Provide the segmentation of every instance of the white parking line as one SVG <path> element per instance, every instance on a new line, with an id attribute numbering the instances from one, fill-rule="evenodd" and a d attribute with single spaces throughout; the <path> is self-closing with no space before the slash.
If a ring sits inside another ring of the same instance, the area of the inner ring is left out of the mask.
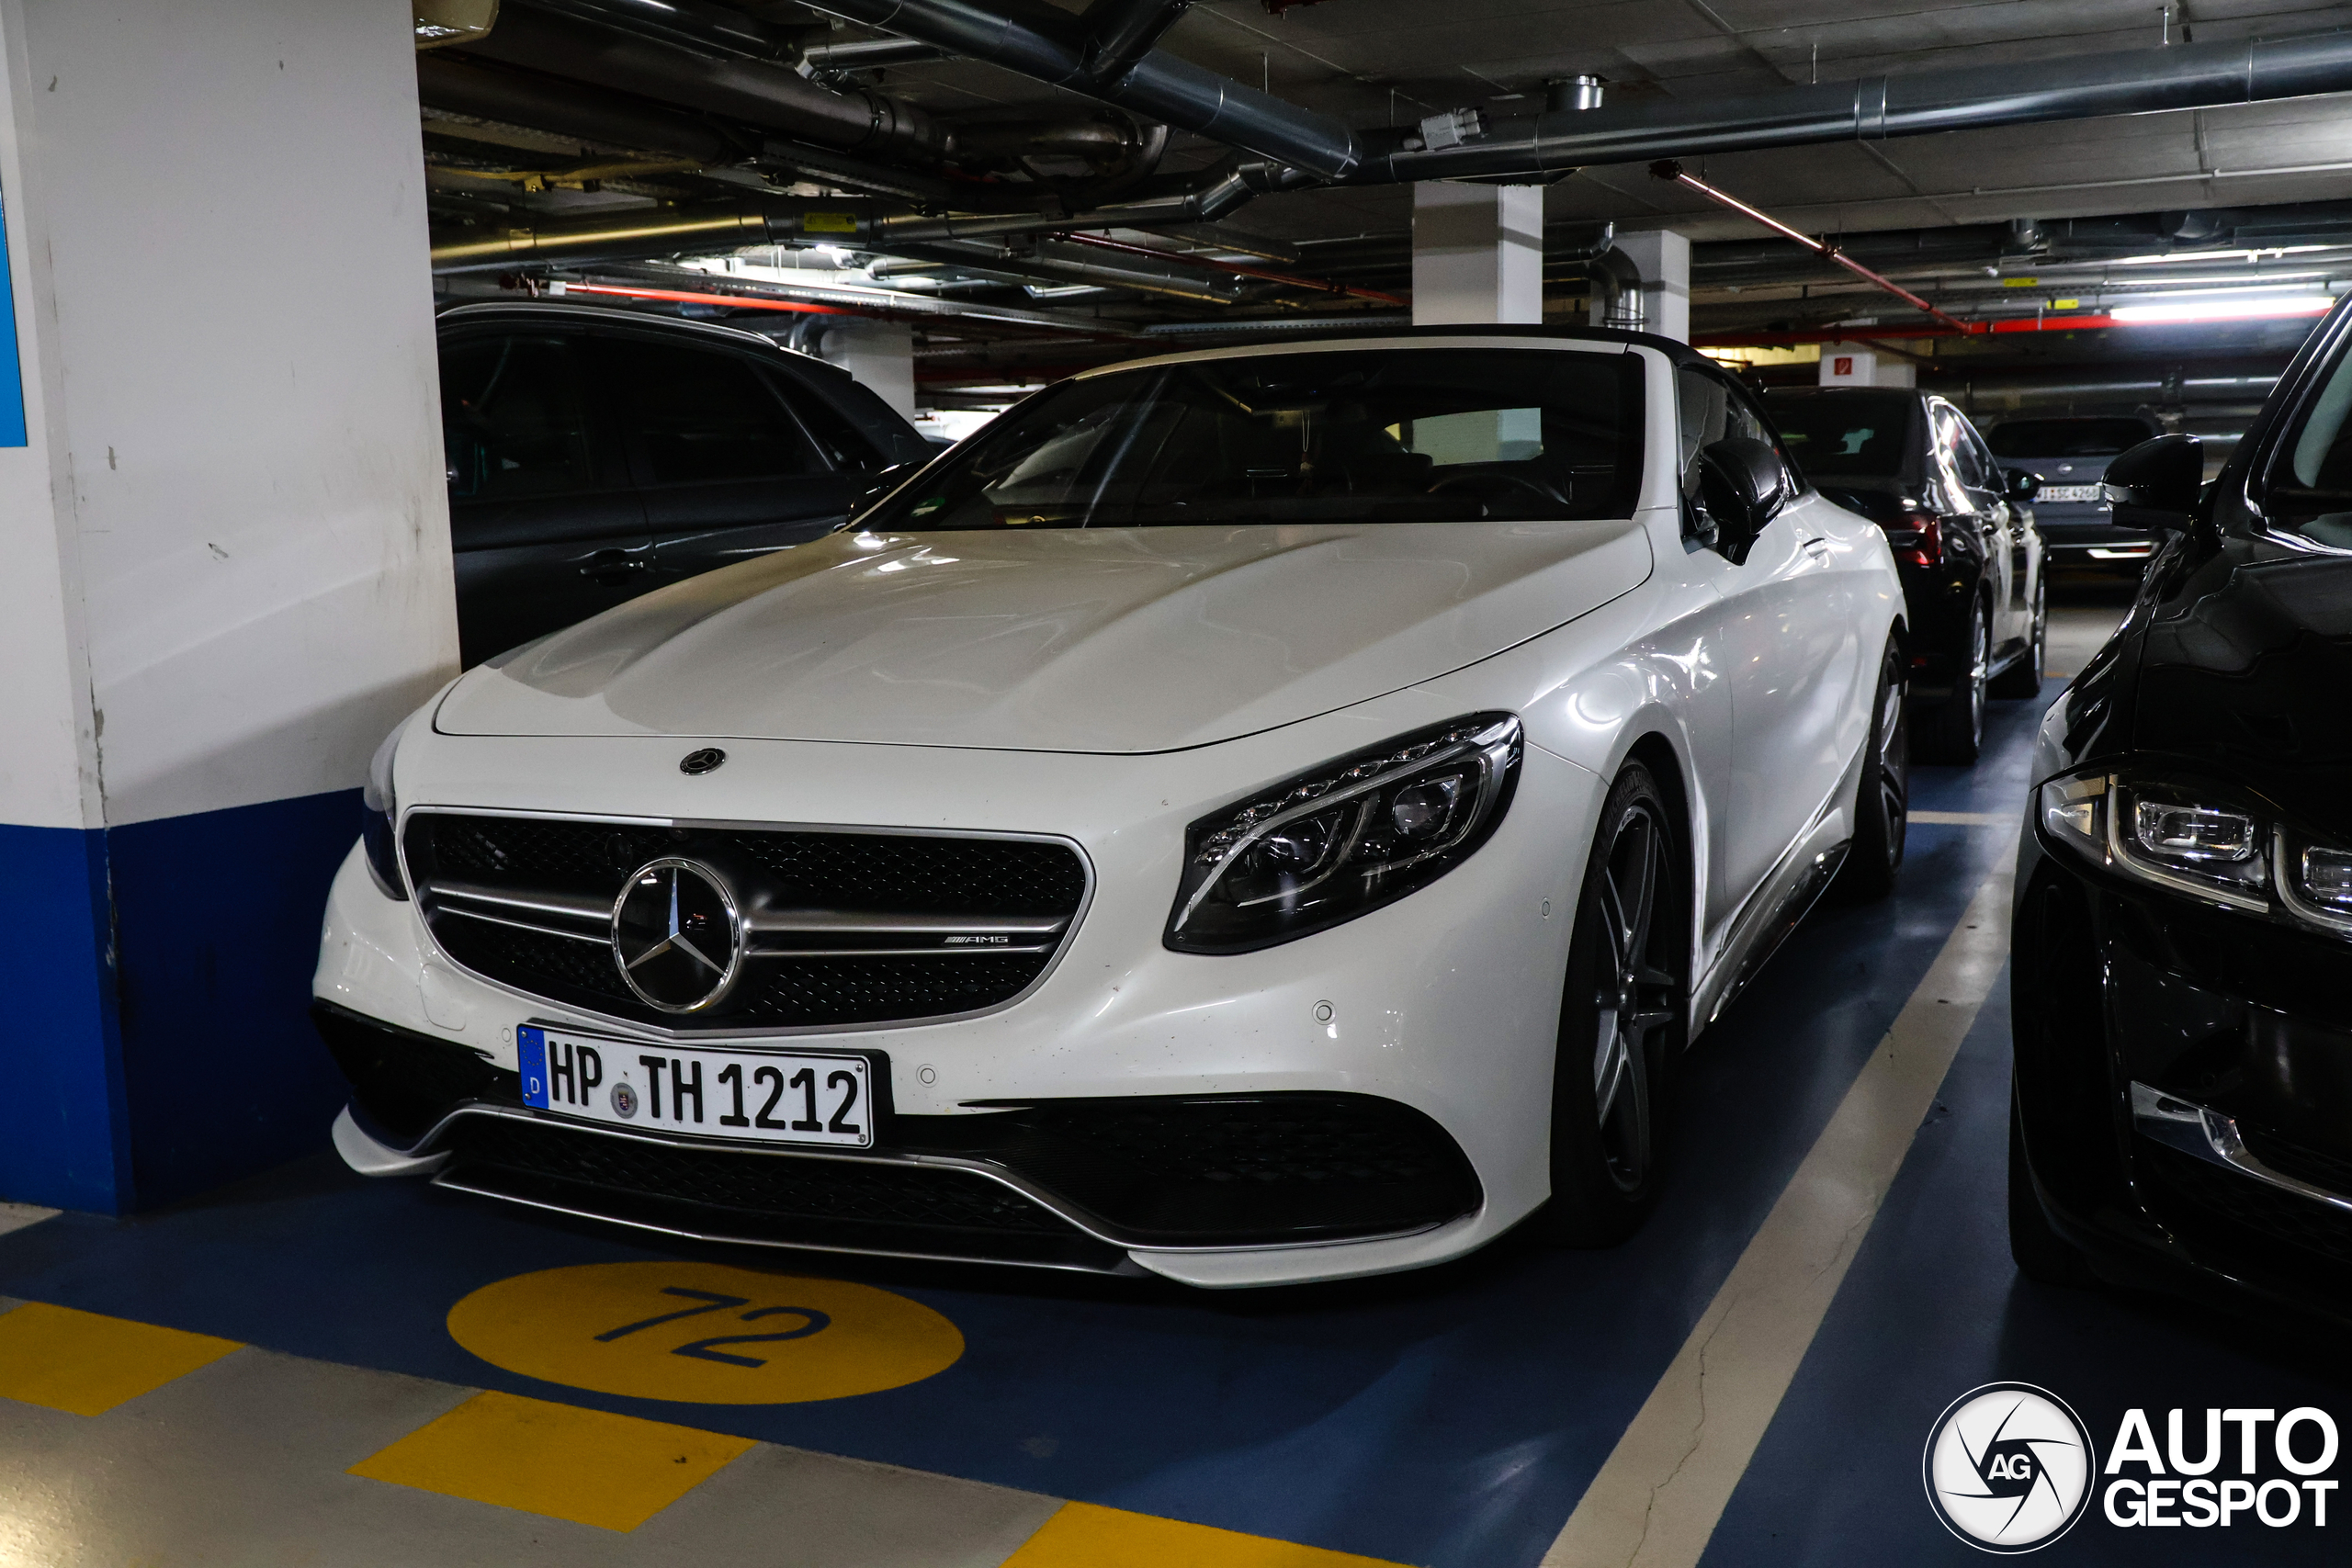
<path id="1" fill-rule="evenodd" d="M 2018 820 L 2017 815 L 2005 813 L 1980 813 L 1915 810 L 1908 814 L 1909 822 L 1923 825 L 1941 825 L 1994 828 L 2013 828 Z"/>
<path id="2" fill-rule="evenodd" d="M 61 1212 L 55 1209 L 9 1202 L 0 1202 L 0 1235 L 5 1235 L 57 1215 Z"/>
<path id="3" fill-rule="evenodd" d="M 1792 1380 L 2006 956 L 2013 864 L 2007 855 L 1974 895 L 1934 962 L 1573 1513 L 1542 1562 L 1547 1568 L 1690 1568 L 1695 1565 Z"/>

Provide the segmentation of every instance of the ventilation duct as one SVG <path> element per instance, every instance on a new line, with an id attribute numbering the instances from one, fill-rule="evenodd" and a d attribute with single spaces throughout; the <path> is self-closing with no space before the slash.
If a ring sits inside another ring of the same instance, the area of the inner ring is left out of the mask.
<path id="1" fill-rule="evenodd" d="M 880 30 L 901 35 L 1133 111 L 1139 115 L 1335 181 L 1350 175 L 1363 156 L 1358 134 L 1336 118 L 1306 110 L 1177 58 L 1164 50 L 1150 50 L 1117 77 L 1099 81 L 1089 74 L 1090 18 L 1069 17 L 1043 6 L 1012 17 L 967 0 L 825 0 L 813 7 Z M 1119 5 L 1111 16 L 1149 22 L 1157 13 L 1148 6 Z"/>
<path id="2" fill-rule="evenodd" d="M 583 25 L 509 4 L 490 36 L 467 44 L 466 53 L 720 115 L 829 146 L 873 153 L 938 157 L 949 149 L 948 134 L 921 109 L 888 96 L 863 90 L 831 92 L 779 65 L 695 53 L 651 39 Z"/>
<path id="3" fill-rule="evenodd" d="M 1665 100 L 1558 111 L 1482 123 L 1448 146 L 1412 132 L 1366 132 L 1370 151 L 1340 183 L 1367 184 L 1547 174 L 1593 164 L 1859 140 L 1871 141 L 1947 131 L 2274 100 L 2352 90 L 2352 32 L 2278 39 L 2197 44 L 1781 88 L 1768 93 L 1694 101 Z"/>

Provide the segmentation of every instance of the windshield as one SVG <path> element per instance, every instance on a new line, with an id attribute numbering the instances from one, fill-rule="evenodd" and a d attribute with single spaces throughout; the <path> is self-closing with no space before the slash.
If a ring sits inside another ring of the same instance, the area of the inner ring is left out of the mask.
<path id="1" fill-rule="evenodd" d="M 2121 418 L 2058 418 L 2006 422 L 1994 427 L 1986 437 L 1996 456 L 2006 458 L 2040 458 L 2114 457 L 2151 438 L 2153 432 L 2138 421 Z"/>
<path id="2" fill-rule="evenodd" d="M 1809 476 L 1816 479 L 1841 477 L 1893 478 L 1901 476 L 1908 451 L 1908 434 L 1917 400 L 1905 394 L 1838 393 L 1831 395 L 1774 397 L 1770 409 L 1790 455 Z"/>
<path id="3" fill-rule="evenodd" d="M 1639 490 L 1642 390 L 1640 356 L 1619 351 L 1415 348 L 1250 355 L 1115 372 L 1060 384 L 1009 412 L 954 454 L 858 520 L 858 526 L 887 532 L 1022 527 L 1063 528 L 1333 521 L 1357 523 L 1574 519 L 1630 516 Z"/>
<path id="4" fill-rule="evenodd" d="M 2271 526 L 2301 535 L 2334 549 L 2352 550 L 2352 355 L 2341 355 L 2317 393 L 2290 424 L 2274 463 L 2265 510 Z"/>

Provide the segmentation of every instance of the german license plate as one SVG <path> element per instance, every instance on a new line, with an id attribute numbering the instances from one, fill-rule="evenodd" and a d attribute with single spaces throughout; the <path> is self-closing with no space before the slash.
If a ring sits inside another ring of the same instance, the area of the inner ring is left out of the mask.
<path id="1" fill-rule="evenodd" d="M 617 1126 L 764 1143 L 866 1148 L 874 1144 L 872 1063 L 866 1056 L 693 1047 L 628 1041 L 526 1025 L 516 1030 L 524 1101 L 533 1107 Z"/>
<path id="2" fill-rule="evenodd" d="M 2054 502 L 2098 502 L 2103 498 L 2103 487 L 2098 484 L 2044 486 L 2037 493 L 2035 500 Z"/>

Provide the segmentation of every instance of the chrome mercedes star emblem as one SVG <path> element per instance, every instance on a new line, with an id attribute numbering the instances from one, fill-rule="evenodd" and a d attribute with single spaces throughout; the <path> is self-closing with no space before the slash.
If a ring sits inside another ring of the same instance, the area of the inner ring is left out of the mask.
<path id="1" fill-rule="evenodd" d="M 723 996 L 734 979 L 742 956 L 742 924 L 736 902 L 725 881 L 716 873 L 692 861 L 665 857 L 647 863 L 631 874 L 613 910 L 611 943 L 621 977 L 636 995 L 658 1010 L 680 1013 L 702 1010 Z"/>

